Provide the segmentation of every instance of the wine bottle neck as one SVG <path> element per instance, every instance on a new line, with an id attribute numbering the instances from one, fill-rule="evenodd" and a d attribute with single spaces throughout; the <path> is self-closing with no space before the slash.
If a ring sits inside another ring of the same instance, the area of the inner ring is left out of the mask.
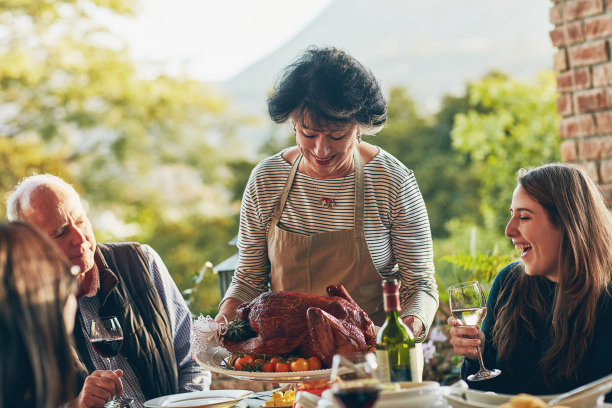
<path id="1" fill-rule="evenodd" d="M 386 320 L 400 320 L 400 312 L 398 311 L 393 310 L 391 311 L 386 311 Z"/>
<path id="2" fill-rule="evenodd" d="M 398 290 L 393 292 L 388 292 L 383 294 L 383 301 L 385 313 L 393 312 L 397 312 L 401 311 L 399 295 Z"/>

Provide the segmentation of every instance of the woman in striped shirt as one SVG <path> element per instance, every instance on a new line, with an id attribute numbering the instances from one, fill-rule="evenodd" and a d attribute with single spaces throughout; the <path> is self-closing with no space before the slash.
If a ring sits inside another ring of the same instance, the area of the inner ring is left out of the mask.
<path id="1" fill-rule="evenodd" d="M 386 123 L 387 107 L 378 83 L 373 74 L 348 54 L 336 48 L 308 48 L 299 60 L 287 67 L 268 102 L 270 116 L 277 123 L 292 122 L 296 136 L 296 145 L 264 160 L 253 171 L 243 196 L 238 240 L 239 260 L 232 282 L 220 306 L 219 320 L 234 318 L 237 305 L 251 300 L 267 290 L 288 290 L 325 296 L 325 288 L 331 284 L 341 284 L 377 325 L 383 323 L 381 280 L 393 277 L 401 281 L 400 293 L 403 319 L 420 341 L 424 338 L 438 307 L 438 294 L 434 276 L 432 244 L 427 212 L 413 172 L 384 150 L 360 140 L 362 134 L 376 134 Z"/>

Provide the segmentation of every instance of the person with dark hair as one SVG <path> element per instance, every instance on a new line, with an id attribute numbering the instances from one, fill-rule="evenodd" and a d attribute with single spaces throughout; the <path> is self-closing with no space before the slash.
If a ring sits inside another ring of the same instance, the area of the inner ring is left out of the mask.
<path id="1" fill-rule="evenodd" d="M 56 176 L 44 174 L 25 178 L 18 185 L 7 201 L 7 215 L 10 220 L 21 220 L 37 227 L 49 236 L 68 258 L 69 262 L 80 270 L 76 278 L 78 285 L 78 304 L 76 326 L 74 333 L 76 349 L 81 362 L 94 377 L 109 365 L 92 347 L 89 337 L 91 322 L 101 317 L 116 316 L 123 330 L 124 338 L 119 354 L 114 360 L 121 371 L 124 394 L 134 399 L 133 407 L 143 407 L 145 401 L 156 397 L 187 391 L 186 384 L 205 389 L 210 386 L 211 373 L 191 359 L 190 349 L 191 315 L 185 302 L 159 255 L 149 246 L 136 243 L 97 243 L 91 225 L 77 193 L 72 186 Z M 88 394 L 87 406 L 102 406 L 114 393 Z M 119 382 L 118 375 L 106 370 L 104 374 Z M 84 386 L 93 385 L 92 378 Z"/>
<path id="2" fill-rule="evenodd" d="M 283 150 L 258 164 L 251 175 L 243 196 L 238 240 L 239 260 L 232 282 L 221 303 L 217 321 L 233 319 L 238 305 L 251 300 L 269 289 L 324 295 L 329 284 L 342 284 L 363 310 L 379 325 L 384 321 L 381 280 L 394 277 L 401 281 L 401 316 L 420 342 L 426 335 L 438 307 L 438 295 L 434 272 L 431 234 L 426 208 L 413 173 L 389 153 L 361 139 L 363 135 L 373 135 L 384 127 L 387 117 L 387 106 L 378 82 L 372 73 L 353 57 L 340 49 L 311 47 L 295 62 L 287 67 L 268 100 L 269 115 L 278 124 L 290 122 L 295 132 L 296 146 Z"/>
<path id="3" fill-rule="evenodd" d="M 70 272 L 70 266 L 66 258 L 49 239 L 31 226 L 21 223 L 1 223 L 0 228 L 0 334 L 0 407 L 10 407 L 55 408 L 75 398 L 77 379 L 70 333 L 74 325 L 76 281 Z"/>
<path id="4" fill-rule="evenodd" d="M 107 393 L 122 394 L 121 384 L 116 378 L 118 373 L 107 371 L 98 371 L 87 377 L 80 395 L 76 395 L 77 383 L 82 382 L 82 373 L 73 348 L 72 332 L 74 328 L 77 303 L 75 295 L 77 288 L 76 278 L 71 274 L 71 267 L 65 256 L 50 239 L 34 227 L 20 222 L 0 223 L 0 333 L 0 354 L 0 407 L 41 408 L 57 408 L 64 404 L 72 408 L 83 408 L 92 406 L 84 403 L 94 395 Z"/>
<path id="5" fill-rule="evenodd" d="M 511 394 L 522 392 L 537 395 L 565 392 L 612 373 L 612 324 L 612 218 L 598 187 L 583 169 L 565 164 L 549 164 L 527 171 L 519 170 L 518 185 L 513 194 L 509 220 L 505 233 L 521 253 L 521 260 L 507 265 L 495 276 L 487 301 L 487 314 L 480 328 L 462 326 L 451 316 L 448 320 L 451 328 L 451 343 L 456 354 L 463 355 L 462 379 L 478 370 L 477 347 L 481 349 L 485 368 L 500 368 L 501 374 L 490 380 L 469 383 L 469 387 Z M 612 393 L 607 395 L 606 401 L 612 401 Z"/>

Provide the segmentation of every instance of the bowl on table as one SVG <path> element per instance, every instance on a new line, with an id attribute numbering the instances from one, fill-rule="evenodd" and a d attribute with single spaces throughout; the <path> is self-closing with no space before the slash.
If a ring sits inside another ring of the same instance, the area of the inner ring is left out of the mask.
<path id="1" fill-rule="evenodd" d="M 434 407 L 439 406 L 441 401 L 440 395 L 440 384 L 434 381 L 425 381 L 421 382 L 401 382 L 397 383 L 383 384 L 378 398 L 373 408 L 413 408 Z M 335 403 L 335 400 L 331 390 L 325 390 L 321 397 L 328 402 L 330 407 L 339 405 Z"/>

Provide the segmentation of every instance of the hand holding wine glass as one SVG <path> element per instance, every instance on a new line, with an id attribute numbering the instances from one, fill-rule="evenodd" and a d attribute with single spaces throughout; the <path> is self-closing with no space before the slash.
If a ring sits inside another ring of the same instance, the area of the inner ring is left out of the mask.
<path id="1" fill-rule="evenodd" d="M 480 284 L 476 281 L 471 281 L 454 285 L 449 288 L 449 304 L 453 317 L 459 321 L 462 326 L 478 327 L 486 315 L 487 310 L 485 296 Z M 466 378 L 470 381 L 480 381 L 496 377 L 502 372 L 498 369 L 489 370 L 484 367 L 480 347 L 476 347 L 480 368 L 478 372 Z"/>
<path id="2" fill-rule="evenodd" d="M 107 359 L 109 366 L 109 370 L 113 372 L 112 362 L 112 358 L 117 355 L 122 345 L 123 339 L 123 335 L 121 327 L 116 317 L 106 317 L 95 320 L 91 323 L 90 341 L 93 347 L 99 355 Z M 104 407 L 129 407 L 134 399 L 123 396 L 116 396 L 109 401 Z"/>
<path id="3" fill-rule="evenodd" d="M 380 382 L 376 357 L 375 353 L 365 352 L 349 352 L 351 353 L 336 354 L 333 358 L 330 379 L 333 383 L 331 390 L 336 400 L 345 408 L 370 408 L 375 404 L 380 392 Z"/>

